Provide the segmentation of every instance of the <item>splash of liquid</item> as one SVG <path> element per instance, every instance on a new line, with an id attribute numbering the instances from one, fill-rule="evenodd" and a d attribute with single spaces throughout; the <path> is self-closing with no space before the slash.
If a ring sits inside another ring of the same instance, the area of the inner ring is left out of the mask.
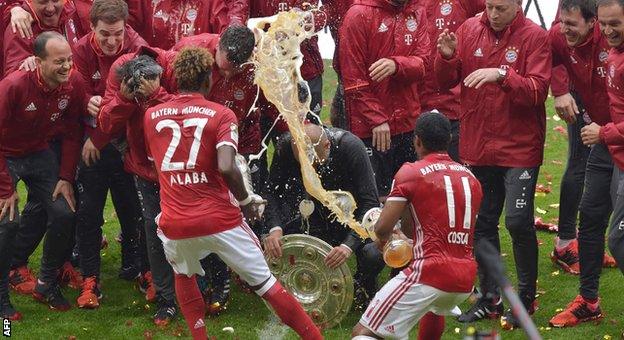
<path id="1" fill-rule="evenodd" d="M 351 193 L 339 190 L 329 191 L 323 188 L 321 181 L 312 164 L 318 158 L 313 145 L 304 130 L 304 120 L 309 111 L 310 101 L 310 95 L 299 95 L 303 93 L 310 93 L 308 85 L 301 76 L 300 69 L 303 62 L 303 56 L 300 51 L 300 44 L 306 39 L 315 35 L 314 28 L 314 16 L 312 11 L 302 11 L 294 9 L 287 12 L 282 12 L 275 17 L 271 17 L 272 22 L 260 21 L 257 28 L 264 28 L 266 24 L 270 24 L 268 31 L 262 33 L 253 57 L 253 63 L 255 67 L 255 77 L 254 81 L 262 90 L 267 100 L 274 104 L 280 113 L 280 117 L 286 121 L 297 149 L 304 186 L 309 194 L 315 198 L 332 212 L 333 218 L 356 231 L 363 239 L 370 236 L 354 218 L 356 203 Z"/>

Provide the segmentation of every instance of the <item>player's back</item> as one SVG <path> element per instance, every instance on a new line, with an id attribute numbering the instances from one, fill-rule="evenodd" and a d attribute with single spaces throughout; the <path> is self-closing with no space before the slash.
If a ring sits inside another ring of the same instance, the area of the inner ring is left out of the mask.
<path id="1" fill-rule="evenodd" d="M 217 156 L 217 148 L 227 144 L 237 149 L 238 136 L 236 116 L 232 111 L 216 103 L 205 100 L 201 94 L 179 94 L 170 101 L 148 109 L 144 116 L 146 144 L 148 152 L 154 160 L 160 184 L 161 210 L 158 223 L 164 234 L 171 239 L 177 239 L 209 235 L 239 226 L 242 222 L 241 213 L 236 200 L 230 192 L 218 169 Z"/>
<path id="2" fill-rule="evenodd" d="M 429 154 L 419 161 L 405 164 L 398 172 L 389 199 L 407 199 L 412 218 L 414 247 L 414 260 L 409 268 L 418 273 L 418 281 L 448 292 L 466 292 L 471 290 L 476 273 L 476 263 L 473 256 L 473 241 L 474 227 L 482 196 L 481 186 L 472 173 L 465 167 L 451 160 L 447 154 Z"/>

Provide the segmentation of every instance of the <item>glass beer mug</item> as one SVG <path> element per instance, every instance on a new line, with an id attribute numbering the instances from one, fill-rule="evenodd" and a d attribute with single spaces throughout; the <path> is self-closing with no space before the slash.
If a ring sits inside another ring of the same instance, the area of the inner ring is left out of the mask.
<path id="1" fill-rule="evenodd" d="M 392 268 L 400 268 L 405 266 L 413 259 L 412 242 L 403 237 L 399 236 L 401 232 L 401 226 L 400 221 L 394 227 L 395 232 L 383 248 L 383 258 L 385 263 Z M 367 232 L 369 236 L 373 241 L 378 240 L 374 231 L 375 225 L 381 214 L 381 208 L 372 208 L 363 216 L 362 226 Z"/>

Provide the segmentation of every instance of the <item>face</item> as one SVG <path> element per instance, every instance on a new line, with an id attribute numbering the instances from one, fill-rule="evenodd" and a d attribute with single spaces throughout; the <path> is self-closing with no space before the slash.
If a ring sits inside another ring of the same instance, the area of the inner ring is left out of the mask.
<path id="1" fill-rule="evenodd" d="M 63 83 L 67 82 L 69 79 L 70 71 L 73 65 L 71 48 L 67 42 L 59 39 L 50 39 L 47 43 L 46 48 L 47 56 L 42 59 L 38 57 L 35 59 L 40 70 L 42 78 L 50 87 L 54 88 Z"/>
<path id="2" fill-rule="evenodd" d="M 593 30 L 596 19 L 594 18 L 587 21 L 583 18 L 580 8 L 574 8 L 570 10 L 563 9 L 560 14 L 560 31 L 565 37 L 568 45 L 572 47 L 576 46 L 584 42 Z"/>
<path id="3" fill-rule="evenodd" d="M 111 24 L 106 23 L 101 20 L 98 20 L 97 24 L 91 27 L 94 33 L 95 39 L 105 55 L 110 56 L 116 55 L 120 50 L 123 43 L 125 31 L 125 24 L 123 20 L 121 20 Z"/>
<path id="4" fill-rule="evenodd" d="M 314 148 L 318 158 L 315 158 L 312 164 L 315 169 L 321 164 L 328 159 L 330 151 L 330 142 L 328 139 L 324 139 L 315 145 Z M 291 145 L 295 159 L 299 162 L 299 155 L 297 151 L 297 146 L 293 139 L 291 141 Z"/>
<path id="5" fill-rule="evenodd" d="M 60 15 L 62 11 L 64 3 L 62 0 L 32 0 L 31 4 L 36 16 L 41 22 L 45 26 L 57 26 L 59 22 Z"/>
<path id="6" fill-rule="evenodd" d="M 490 24 L 494 31 L 498 32 L 502 31 L 515 19 L 518 9 L 519 9 L 518 2 L 514 0 L 486 0 L 486 9 L 488 17 Z"/>
<path id="7" fill-rule="evenodd" d="M 620 47 L 624 41 L 624 9 L 616 3 L 613 3 L 608 5 L 603 5 L 598 8 L 598 20 L 602 34 L 604 35 L 608 43 L 612 47 Z"/>
<path id="8" fill-rule="evenodd" d="M 219 73 L 227 79 L 228 79 L 240 72 L 240 68 L 233 65 L 227 58 L 227 54 L 218 47 L 215 56 L 215 61 L 219 70 Z"/>

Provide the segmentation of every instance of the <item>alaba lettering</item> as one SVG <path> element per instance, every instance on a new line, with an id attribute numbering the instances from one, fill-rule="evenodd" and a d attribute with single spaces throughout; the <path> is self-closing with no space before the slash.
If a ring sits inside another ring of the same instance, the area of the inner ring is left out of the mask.
<path id="1" fill-rule="evenodd" d="M 207 175 L 203 172 L 197 173 L 199 172 L 194 172 L 190 173 L 186 173 L 170 174 L 170 185 L 184 185 L 201 184 L 208 183 Z"/>

